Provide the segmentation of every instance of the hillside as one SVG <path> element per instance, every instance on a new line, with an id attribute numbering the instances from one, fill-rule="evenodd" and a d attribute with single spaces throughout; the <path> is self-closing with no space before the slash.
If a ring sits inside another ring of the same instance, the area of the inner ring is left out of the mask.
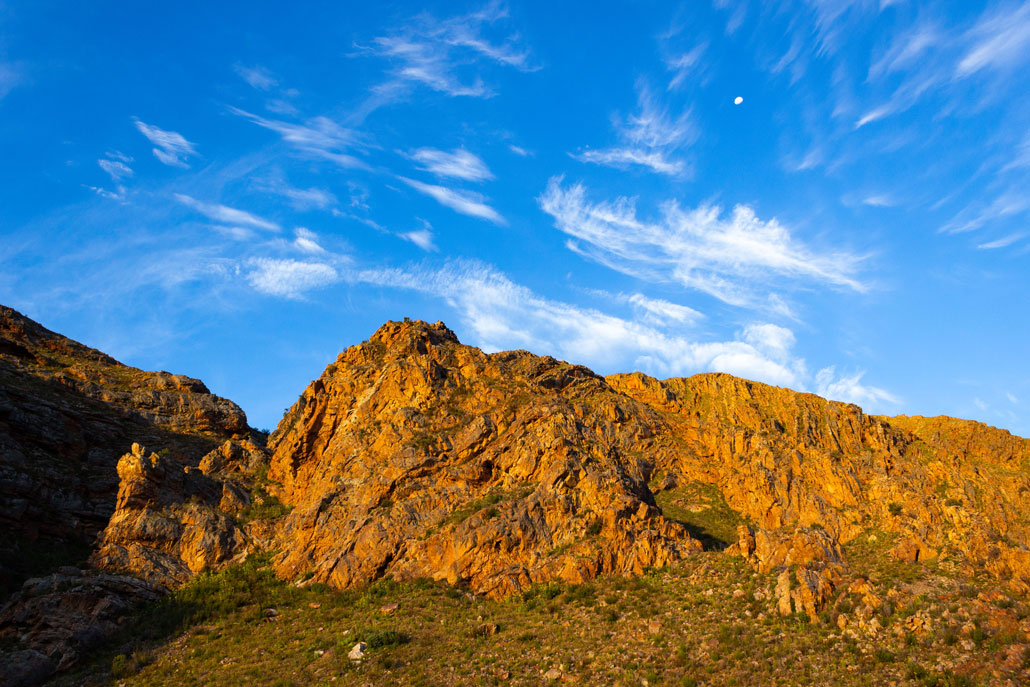
<path id="1" fill-rule="evenodd" d="M 151 419 L 149 430 L 120 449 L 116 506 L 91 555 L 94 571 L 62 574 L 142 579 L 149 589 L 174 591 L 156 610 L 134 616 L 135 638 L 108 627 L 104 646 L 140 651 L 122 675 L 149 684 L 206 684 L 216 672 L 230 683 L 249 674 L 247 665 L 274 657 L 292 670 L 282 684 L 309 684 L 339 675 L 353 682 L 408 684 L 431 678 L 460 684 L 535 681 L 553 667 L 553 679 L 594 679 L 603 684 L 640 684 L 640 679 L 728 684 L 763 676 L 796 684 L 790 651 L 767 651 L 784 637 L 822 655 L 799 665 L 818 683 L 869 684 L 871 678 L 912 683 L 1020 680 L 1030 624 L 1030 441 L 966 420 L 868 416 L 859 407 L 716 373 L 660 381 L 638 373 L 600 377 L 586 368 L 519 350 L 490 354 L 462 344 L 442 323 L 387 322 L 368 340 L 344 350 L 286 413 L 265 447 L 195 412 Z M 77 674 L 84 681 L 105 679 L 112 659 L 99 644 L 58 646 L 25 608 L 65 594 L 68 582 L 55 579 L 25 591 L 0 613 L 0 638 L 19 636 L 16 650 L 61 658 L 62 669 L 81 664 L 98 651 L 107 663 Z M 430 667 L 422 647 L 441 643 L 466 657 Z M 351 638 L 381 645 L 368 662 L 344 659 Z M 101 357 L 83 368 L 111 369 L 134 380 L 148 376 Z M 206 438 L 208 451 L 186 455 L 181 436 Z M 429 623 L 436 611 L 461 631 L 455 636 Z M 253 624 L 263 613 L 294 634 L 290 642 L 270 623 Z M 632 652 L 635 668 L 619 673 L 619 651 Z M 248 661 L 208 662 L 255 651 Z M 171 437 L 155 434 L 154 427 L 178 427 Z M 369 638 L 390 630 L 395 641 Z M 605 637 L 604 654 L 591 633 Z"/>

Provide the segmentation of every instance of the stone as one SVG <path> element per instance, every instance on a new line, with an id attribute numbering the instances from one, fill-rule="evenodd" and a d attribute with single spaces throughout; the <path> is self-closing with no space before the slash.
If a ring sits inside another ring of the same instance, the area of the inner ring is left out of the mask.
<path id="1" fill-rule="evenodd" d="M 380 607 L 380 613 L 384 615 L 392 615 L 400 608 L 399 604 L 395 602 L 391 602 L 384 605 Z"/>
<path id="2" fill-rule="evenodd" d="M 357 642 L 347 654 L 349 660 L 357 662 L 361 661 L 365 658 L 367 651 L 367 644 L 363 642 Z"/>
<path id="3" fill-rule="evenodd" d="M 200 460 L 203 469 L 191 469 L 168 457 L 153 453 L 146 455 L 146 449 L 138 444 L 120 459 L 117 466 L 120 484 L 114 513 L 98 540 L 90 561 L 96 568 L 114 571 L 127 571 L 151 582 L 170 588 L 176 588 L 204 570 L 216 570 L 260 548 L 255 537 L 247 535 L 237 518 L 251 502 L 247 470 L 268 461 L 263 450 L 254 444 L 229 440 Z"/>
<path id="4" fill-rule="evenodd" d="M 9 643 L 0 654 L 0 676 L 7 676 L 11 683 L 26 685 L 38 684 L 58 671 L 67 670 L 80 664 L 95 650 L 117 634 L 120 620 L 140 605 L 155 601 L 165 594 L 162 588 L 131 577 L 79 570 L 72 574 L 65 572 L 26 580 L 19 593 L 0 609 L 0 638 Z"/>
<path id="5" fill-rule="evenodd" d="M 558 668 L 552 668 L 545 672 L 543 676 L 546 680 L 550 681 L 554 681 L 558 680 L 562 677 L 563 673 Z"/>

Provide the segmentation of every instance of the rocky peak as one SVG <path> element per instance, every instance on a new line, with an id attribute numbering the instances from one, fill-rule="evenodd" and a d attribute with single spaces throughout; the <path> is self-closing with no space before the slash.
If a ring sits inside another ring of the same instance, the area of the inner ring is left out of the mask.
<path id="1" fill-rule="evenodd" d="M 388 321 L 373 334 L 368 342 L 377 342 L 384 345 L 386 349 L 395 355 L 403 355 L 409 352 L 425 355 L 431 346 L 440 346 L 459 343 L 457 336 L 441 321 L 432 324 L 419 320 L 406 320 L 402 321 Z"/>

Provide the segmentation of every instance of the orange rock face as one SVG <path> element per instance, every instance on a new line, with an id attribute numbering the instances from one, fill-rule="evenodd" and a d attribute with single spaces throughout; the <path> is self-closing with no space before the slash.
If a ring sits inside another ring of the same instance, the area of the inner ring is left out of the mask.
<path id="1" fill-rule="evenodd" d="M 344 588 L 386 575 L 404 578 L 423 576 L 468 584 L 477 591 L 502 596 L 543 580 L 585 581 L 601 573 L 638 573 L 649 567 L 666 565 L 701 547 L 680 524 L 663 518 L 647 485 L 653 471 L 655 442 L 667 426 L 651 408 L 612 390 L 606 381 L 584 368 L 519 351 L 487 355 L 460 343 L 444 325 L 387 323 L 367 343 L 348 349 L 307 389 L 269 440 L 273 453 L 269 478 L 282 484 L 280 498 L 295 508 L 280 530 L 278 571 L 287 578 L 313 572 L 313 579 Z"/>
<path id="2" fill-rule="evenodd" d="M 343 589 L 386 577 L 433 577 L 499 597 L 547 580 L 582 582 L 606 573 L 632 574 L 671 563 L 702 548 L 687 525 L 662 512 L 653 492 L 692 482 L 717 490 L 742 526 L 732 550 L 760 571 L 780 574 L 776 593 L 781 612 L 816 614 L 849 578 L 843 544 L 876 531 L 890 532 L 897 560 L 920 563 L 945 555 L 989 572 L 1018 592 L 1030 585 L 1027 518 L 1029 442 L 978 424 L 946 419 L 886 418 L 865 415 L 858 407 L 715 373 L 661 381 L 637 373 L 600 378 L 588 369 L 520 351 L 489 354 L 462 344 L 442 323 L 390 322 L 368 341 L 345 350 L 304 392 L 269 440 L 268 489 L 292 511 L 256 529 L 241 530 L 233 516 L 247 495 L 235 485 L 252 478 L 257 462 L 230 459 L 233 443 L 211 454 L 191 473 L 135 451 L 118 463 L 122 484 L 117 508 L 94 559 L 108 569 L 127 569 L 169 586 L 247 550 L 273 548 L 277 572 L 284 578 L 320 581 Z"/>
<path id="3" fill-rule="evenodd" d="M 971 446 L 965 423 L 936 422 L 932 438 L 909 431 L 909 422 L 865 415 L 859 407 L 719 374 L 659 381 L 638 373 L 600 378 L 584 368 L 521 351 L 488 354 L 460 343 L 442 323 L 388 322 L 368 342 L 346 349 L 289 411 L 269 442 L 273 452 L 270 475 L 283 502 L 296 507 L 279 528 L 277 570 L 285 577 L 303 576 L 344 588 L 383 577 L 434 577 L 502 596 L 543 580 L 583 581 L 604 573 L 632 573 L 671 562 L 699 547 L 681 524 L 662 515 L 649 485 L 657 476 L 672 483 L 700 482 L 718 487 L 730 508 L 755 525 L 748 554 L 758 569 L 769 572 L 798 562 L 811 572 L 846 565 L 840 545 L 874 527 L 894 532 L 900 541 L 895 555 L 904 560 L 926 560 L 949 548 L 1018 587 L 1027 583 L 1027 569 L 1019 570 L 1027 539 L 1024 509 L 1027 472 L 1011 468 L 1026 455 L 1027 442 L 984 427 L 974 427 L 976 451 L 955 454 L 958 445 Z M 826 594 L 834 579 L 803 583 L 813 598 Z"/>
<path id="4" fill-rule="evenodd" d="M 147 455 L 145 449 L 137 444 L 117 462 L 120 485 L 115 513 L 99 538 L 90 562 L 97 568 L 130 573 L 147 581 L 168 588 L 177 587 L 204 570 L 218 568 L 254 549 L 251 539 L 234 518 L 251 503 L 250 493 L 233 474 L 250 472 L 265 456 L 257 446 L 228 441 L 201 460 L 199 468 L 185 468 L 176 461 L 153 453 Z"/>
<path id="5" fill-rule="evenodd" d="M 273 455 L 269 478 L 280 485 L 278 496 L 295 508 L 279 530 L 277 568 L 284 577 L 308 576 L 343 588 L 385 576 L 440 578 L 494 595 L 509 594 L 541 580 L 581 581 L 606 572 L 630 573 L 670 563 L 699 547 L 679 523 L 663 516 L 649 485 L 659 478 L 671 483 L 698 482 L 715 486 L 738 515 L 759 528 L 749 534 L 751 562 L 764 571 L 800 563 L 810 570 L 846 566 L 840 544 L 875 528 L 897 533 L 899 559 L 921 561 L 948 549 L 990 570 L 1016 588 L 1027 585 L 1026 544 L 1027 442 L 993 429 L 943 419 L 917 433 L 910 420 L 867 416 L 858 407 L 715 373 L 661 381 L 636 373 L 601 378 L 584 368 L 519 351 L 490 354 L 460 344 L 446 326 L 417 323 L 386 323 L 369 341 L 344 351 L 302 395 L 270 439 Z M 811 598 L 826 594 L 835 580 L 803 581 Z"/>

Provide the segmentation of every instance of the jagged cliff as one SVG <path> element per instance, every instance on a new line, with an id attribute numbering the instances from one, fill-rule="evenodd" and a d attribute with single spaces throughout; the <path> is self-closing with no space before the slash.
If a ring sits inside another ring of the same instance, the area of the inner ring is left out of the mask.
<path id="1" fill-rule="evenodd" d="M 214 395 L 198 380 L 165 372 L 147 372 L 121 364 L 109 356 L 50 331 L 12 309 L 0 305 L 0 526 L 4 533 L 0 545 L 0 597 L 31 568 L 36 548 L 46 549 L 48 555 L 59 560 L 62 549 L 87 551 L 98 531 L 105 527 L 114 510 L 119 477 L 114 467 L 134 441 L 160 447 L 178 461 L 193 462 L 226 439 L 251 433 L 244 413 L 236 404 Z"/>

